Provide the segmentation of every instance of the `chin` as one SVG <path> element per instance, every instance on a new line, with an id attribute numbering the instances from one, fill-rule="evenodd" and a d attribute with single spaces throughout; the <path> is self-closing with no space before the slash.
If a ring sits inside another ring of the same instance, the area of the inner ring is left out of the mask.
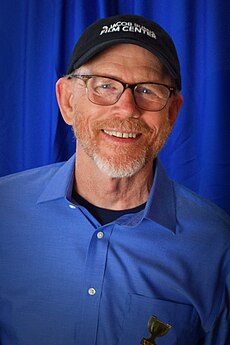
<path id="1" fill-rule="evenodd" d="M 146 163 L 146 155 L 142 155 L 137 159 L 127 159 L 127 156 L 123 161 L 119 156 L 119 160 L 114 159 L 110 157 L 110 158 L 106 159 L 101 157 L 94 153 L 93 157 L 92 157 L 98 169 L 106 175 L 112 178 L 120 178 L 131 177 L 138 173 L 139 171 L 145 167 Z"/>

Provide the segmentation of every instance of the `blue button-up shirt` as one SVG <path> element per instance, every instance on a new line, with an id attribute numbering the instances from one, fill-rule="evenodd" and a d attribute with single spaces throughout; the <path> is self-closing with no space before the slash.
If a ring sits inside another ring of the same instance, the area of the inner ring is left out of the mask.
<path id="1" fill-rule="evenodd" d="M 153 315 L 163 322 L 172 325 L 167 335 L 156 340 L 158 345 L 228 345 L 230 340 L 229 302 L 230 288 L 230 226 L 229 217 L 219 209 L 168 178 L 161 164 L 157 160 L 154 181 L 145 209 L 135 214 L 128 214 L 110 223 L 103 226 L 84 208 L 70 201 L 73 187 L 75 155 L 68 162 L 56 164 L 5 177 L 0 179 L 0 345 L 138 345 L 143 337 L 149 338 L 148 321 Z"/>

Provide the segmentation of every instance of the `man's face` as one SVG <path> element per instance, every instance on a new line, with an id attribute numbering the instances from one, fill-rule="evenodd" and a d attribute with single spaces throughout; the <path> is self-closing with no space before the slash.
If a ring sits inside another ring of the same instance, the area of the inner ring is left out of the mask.
<path id="1" fill-rule="evenodd" d="M 73 93 L 71 101 L 74 109 L 72 121 L 73 130 L 77 139 L 78 147 L 78 153 L 92 160 L 100 170 L 109 176 L 116 178 L 127 177 L 135 174 L 147 165 L 152 166 L 152 162 L 165 143 L 171 131 L 174 120 L 176 110 L 170 109 L 173 106 L 171 98 L 163 110 L 156 112 L 143 110 L 137 107 L 131 90 L 127 88 L 116 104 L 108 106 L 103 106 L 94 104 L 88 100 L 86 93 L 84 81 L 77 79 L 72 79 L 68 81 L 73 84 Z M 85 65 L 80 68 L 77 74 L 99 75 L 114 78 L 130 84 L 145 82 L 157 82 L 166 84 L 171 86 L 170 78 L 165 75 L 158 59 L 152 54 L 143 48 L 130 44 L 120 44 L 106 50 L 91 60 Z"/>

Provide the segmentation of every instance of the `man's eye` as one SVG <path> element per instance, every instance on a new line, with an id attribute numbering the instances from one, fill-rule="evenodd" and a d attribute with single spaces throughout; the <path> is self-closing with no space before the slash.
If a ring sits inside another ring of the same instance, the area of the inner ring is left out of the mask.
<path id="1" fill-rule="evenodd" d="M 141 95 L 148 97 L 151 97 L 151 99 L 155 99 L 167 98 L 167 94 L 165 94 L 165 90 L 162 88 L 158 87 L 147 87 L 143 85 L 144 86 L 137 87 L 136 90 L 136 94 L 137 92 L 140 96 Z"/>
<path id="2" fill-rule="evenodd" d="M 142 94 L 147 94 L 145 95 L 152 94 L 153 93 L 151 89 L 144 87 L 138 87 L 136 90 L 137 93 Z"/>
<path id="3" fill-rule="evenodd" d="M 95 89 L 98 92 L 116 92 L 117 90 L 116 86 L 110 83 L 100 83 L 102 84 L 98 84 Z"/>
<path id="4" fill-rule="evenodd" d="M 147 94 L 151 94 L 152 92 L 153 91 L 147 88 L 143 88 L 142 91 L 142 93 Z"/>
<path id="5" fill-rule="evenodd" d="M 102 84 L 98 86 L 101 88 L 104 89 L 112 89 L 112 85 L 110 84 Z"/>

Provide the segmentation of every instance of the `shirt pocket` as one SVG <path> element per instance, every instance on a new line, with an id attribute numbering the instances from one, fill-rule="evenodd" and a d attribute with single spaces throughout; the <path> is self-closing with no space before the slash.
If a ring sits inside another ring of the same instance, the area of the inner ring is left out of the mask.
<path id="1" fill-rule="evenodd" d="M 118 342 L 118 345 L 135 345 L 140 344 L 142 337 L 149 338 L 150 334 L 148 330 L 148 322 L 151 316 L 155 316 L 162 322 L 170 324 L 172 327 L 167 334 L 162 337 L 156 338 L 157 345 L 192 345 L 196 344 L 201 335 L 201 330 L 199 317 L 193 306 L 186 304 L 151 298 L 145 296 L 133 294 L 129 294 L 128 302 L 126 308 L 121 337 Z"/>

